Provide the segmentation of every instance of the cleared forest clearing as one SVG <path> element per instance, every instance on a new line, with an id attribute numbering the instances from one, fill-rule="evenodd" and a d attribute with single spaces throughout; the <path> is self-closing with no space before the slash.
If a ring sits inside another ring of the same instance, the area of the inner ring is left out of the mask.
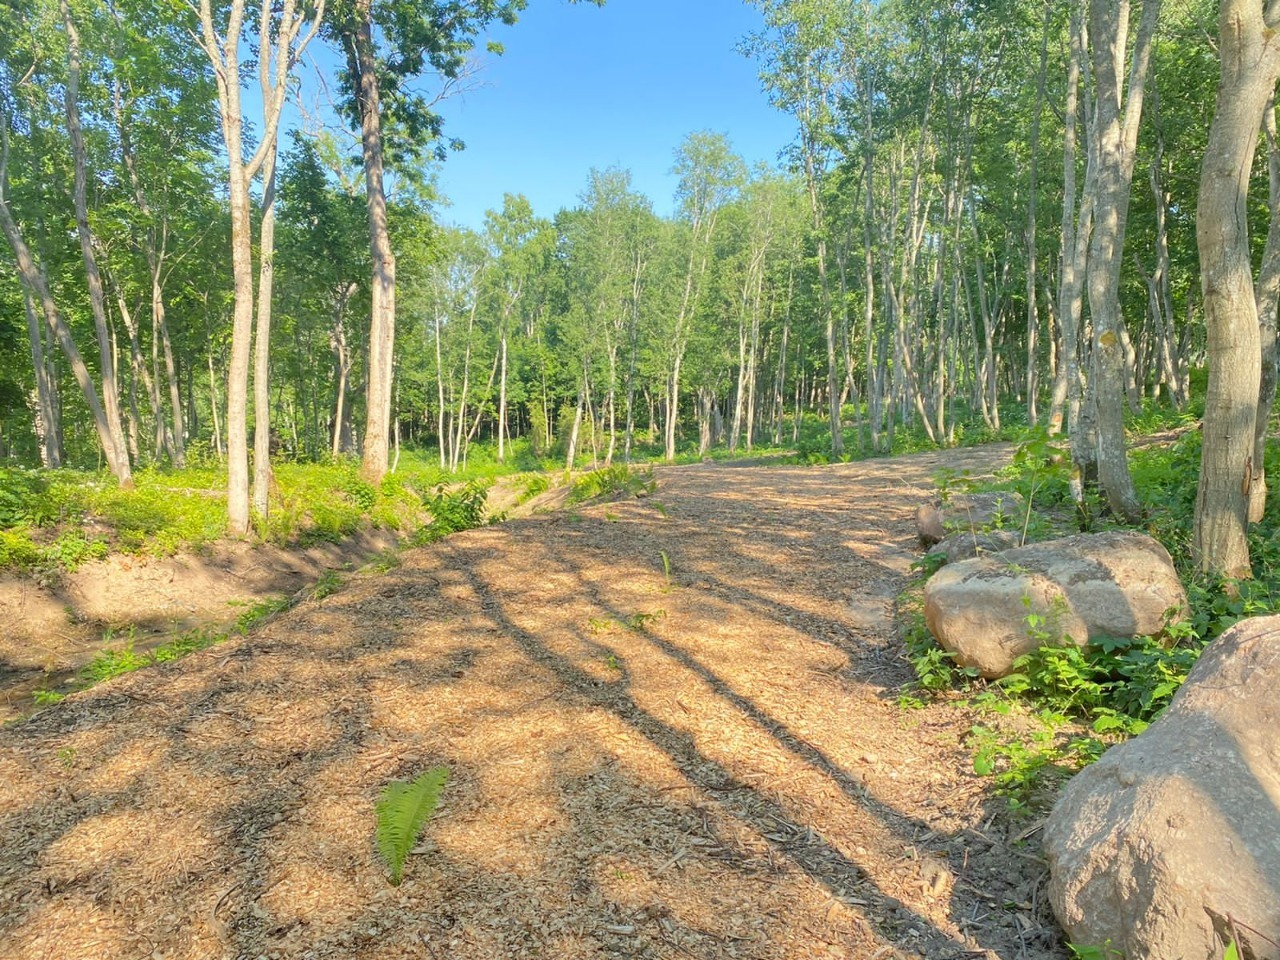
<path id="1" fill-rule="evenodd" d="M 458 534 L 281 616 L 255 635 L 105 683 L 0 734 L 0 956 L 122 958 L 351 957 L 1044 958 L 1064 956 L 1042 898 L 1037 847 L 1013 842 L 1031 824 L 1011 819 L 973 769 L 963 738 L 973 718 L 955 706 L 904 711 L 896 693 L 910 675 L 892 631 L 891 608 L 915 556 L 912 514 L 938 466 L 984 472 L 1007 459 L 1008 448 L 979 448 L 820 468 L 703 466 L 663 469 L 652 497 L 549 514 Z M 446 763 L 453 776 L 399 887 L 390 886 L 373 844 L 373 805 L 386 783 Z"/>

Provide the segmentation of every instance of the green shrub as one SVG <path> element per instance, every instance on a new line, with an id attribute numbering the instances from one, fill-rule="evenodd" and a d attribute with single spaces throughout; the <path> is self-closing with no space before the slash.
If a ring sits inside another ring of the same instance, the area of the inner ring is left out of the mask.
<path id="1" fill-rule="evenodd" d="M 14 527 L 28 523 L 38 525 L 46 519 L 41 509 L 41 505 L 47 485 L 39 471 L 25 469 L 18 467 L 0 467 L 0 529 Z"/>
<path id="2" fill-rule="evenodd" d="M 452 492 L 447 491 L 443 485 L 437 488 L 435 494 L 428 499 L 426 504 L 432 518 L 430 522 L 418 530 L 413 537 L 414 544 L 420 546 L 434 542 L 452 533 L 474 528 L 484 524 L 487 507 L 487 486 L 482 482 L 472 480 L 460 489 Z"/>
<path id="3" fill-rule="evenodd" d="M 638 496 L 653 492 L 657 488 L 652 470 L 635 470 L 621 463 L 589 473 L 573 481 L 567 501 L 571 506 L 592 500 L 605 499 L 612 500 Z"/>
<path id="4" fill-rule="evenodd" d="M 524 479 L 521 488 L 521 493 L 518 499 L 521 504 L 540 495 L 550 487 L 550 478 L 544 474 L 533 474 Z"/>
<path id="5" fill-rule="evenodd" d="M 349 497 L 352 502 L 364 511 L 368 511 L 373 507 L 379 496 L 378 491 L 370 484 L 358 476 L 353 474 L 344 478 L 340 489 Z"/>
<path id="6" fill-rule="evenodd" d="M 86 561 L 104 559 L 108 553 L 108 544 L 103 538 L 89 538 L 82 531 L 74 530 L 61 535 L 48 547 L 42 551 L 45 561 L 72 572 Z"/>
<path id="7" fill-rule="evenodd" d="M 33 542 L 27 529 L 20 528 L 12 530 L 0 530 L 0 568 L 12 568 L 22 570 L 30 569 L 42 561 L 43 554 L 39 547 Z"/>

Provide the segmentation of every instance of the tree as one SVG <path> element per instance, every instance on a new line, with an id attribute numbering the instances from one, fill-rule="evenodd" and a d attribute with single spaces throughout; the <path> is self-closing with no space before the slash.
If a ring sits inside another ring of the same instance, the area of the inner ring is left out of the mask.
<path id="1" fill-rule="evenodd" d="M 89 369 L 76 344 L 72 331 L 54 296 L 47 263 L 30 247 L 11 201 L 9 175 L 13 129 L 23 88 L 27 89 L 28 139 L 34 141 L 41 127 L 42 87 L 31 83 L 39 67 L 52 61 L 35 48 L 44 38 L 44 32 L 15 30 L 16 22 L 2 16 L 0 38 L 6 62 L 0 63 L 0 229 L 6 237 L 16 264 L 27 314 L 32 358 L 38 384 L 49 375 L 47 367 L 41 372 L 46 356 L 38 323 L 30 323 L 37 313 L 43 315 L 51 343 L 55 340 L 65 355 L 91 415 L 98 440 L 114 475 L 123 487 L 132 483 L 127 451 L 120 438 L 118 412 L 114 430 Z M 57 417 L 56 390 L 50 378 L 37 402 L 43 416 Z M 79 120 L 73 111 L 78 91 L 67 89 L 64 100 L 68 125 Z M 51 19 L 62 15 L 46 10 L 35 21 L 41 31 L 47 30 Z M 34 151 L 27 158 L 34 173 L 39 160 Z M 68 64 L 74 64 L 79 53 L 69 48 Z M 76 175 L 78 184 L 87 172 L 78 165 Z M 14 66 L 19 57 L 26 61 L 15 76 Z M 100 352 L 110 356 L 110 344 L 100 344 Z M 83 239 L 77 218 L 77 236 Z M 81 182 L 78 194 L 86 190 Z M 52 454 L 46 444 L 46 458 Z"/>
<path id="2" fill-rule="evenodd" d="M 851 0 L 801 0 L 797 2 L 757 0 L 771 33 L 752 37 L 746 49 L 762 60 L 761 77 L 775 105 L 795 116 L 800 131 L 795 161 L 803 172 L 809 196 L 814 236 L 816 240 L 821 313 L 826 335 L 828 409 L 830 421 L 832 457 L 839 458 L 843 452 L 840 400 L 842 391 L 837 356 L 837 337 L 827 271 L 827 235 L 823 183 L 833 146 L 833 118 L 843 82 L 845 29 L 853 21 Z"/>
<path id="3" fill-rule="evenodd" d="M 679 177 L 677 200 L 685 228 L 685 267 L 678 307 L 674 314 L 669 336 L 666 403 L 665 456 L 668 461 L 674 460 L 679 407 L 682 366 L 706 288 L 708 268 L 711 262 L 717 223 L 721 210 L 734 198 L 746 179 L 745 163 L 733 152 L 726 136 L 707 132 L 689 135 L 677 151 L 674 171 Z"/>
<path id="4" fill-rule="evenodd" d="M 1280 72 L 1280 0 L 1223 0 L 1219 13 L 1219 54 L 1222 68 L 1216 108 L 1202 167 L 1197 214 L 1197 233 L 1208 344 L 1209 378 L 1203 429 L 1203 449 L 1196 507 L 1193 549 L 1198 568 L 1227 577 L 1251 576 L 1247 529 L 1247 511 L 1253 471 L 1254 429 L 1259 410 L 1260 338 L 1248 234 L 1247 194 L 1264 109 L 1273 95 Z"/>
<path id="5" fill-rule="evenodd" d="M 1093 324 L 1093 410 L 1097 431 L 1096 456 L 1100 483 L 1114 512 L 1132 523 L 1143 515 L 1128 468 L 1123 425 L 1127 335 L 1120 310 L 1119 281 L 1123 256 L 1131 183 L 1152 43 L 1160 11 L 1160 0 L 1144 0 L 1126 90 L 1120 74 L 1126 52 L 1129 24 L 1129 0 L 1091 0 L 1089 16 L 1089 41 L 1092 52 L 1095 99 L 1091 149 L 1095 166 L 1092 193 L 1084 202 L 1091 203 L 1093 220 L 1087 272 L 1089 303 Z"/>
<path id="6" fill-rule="evenodd" d="M 388 227 L 385 169 L 388 160 L 413 159 L 430 149 L 443 159 L 441 118 L 432 108 L 459 83 L 479 32 L 494 20 L 513 25 L 528 0 L 334 0 L 326 24 L 326 34 L 343 53 L 347 64 L 343 80 L 347 111 L 359 123 L 368 203 L 370 246 L 373 265 L 366 428 L 362 472 L 375 483 L 387 472 L 395 333 L 396 264 Z M 412 81 L 431 71 L 441 79 L 441 88 L 432 100 L 410 88 Z"/>
<path id="7" fill-rule="evenodd" d="M 314 388 L 324 378 L 308 346 L 326 343 L 333 356 L 333 393 L 322 407 L 314 394 L 310 398 L 312 433 L 318 427 L 327 431 L 324 446 L 334 457 L 355 452 L 351 394 L 361 352 L 358 348 L 362 334 L 352 329 L 352 315 L 367 297 L 369 253 L 367 244 L 359 240 L 366 224 L 362 198 L 330 183 L 314 138 L 295 135 L 295 146 L 284 160 L 281 188 L 281 282 L 288 295 L 282 299 L 285 322 L 294 324 L 298 354 L 294 359 L 298 379 Z M 309 437 L 307 446 L 317 456 L 320 444 Z"/>
<path id="8" fill-rule="evenodd" d="M 317 0 L 314 11 L 298 6 L 295 0 L 285 0 L 277 20 L 271 0 L 264 0 L 259 15 L 258 55 L 263 88 L 271 88 L 263 103 L 264 119 L 263 139 L 246 161 L 240 83 L 242 33 L 246 17 L 245 0 L 230 0 L 224 32 L 219 36 L 211 0 L 200 0 L 200 44 L 214 67 L 224 141 L 227 153 L 229 202 L 231 217 L 231 248 L 235 290 L 231 356 L 228 373 L 227 412 L 228 464 L 228 513 L 230 534 L 239 536 L 250 532 L 250 512 L 246 418 L 250 353 L 255 314 L 250 183 L 263 168 L 272 180 L 279 122 L 291 71 L 318 29 L 326 0 Z M 270 470 L 263 453 L 268 438 L 259 437 L 257 470 Z M 306 33 L 301 32 L 309 14 L 314 17 Z M 271 251 L 264 251 L 269 276 Z M 274 183 L 268 184 L 268 193 L 274 196 Z M 265 338 L 267 330 L 264 325 L 258 336 Z M 269 76 L 274 60 L 274 77 Z"/>
<path id="9" fill-rule="evenodd" d="M 538 271 L 545 269 L 554 238 L 549 222 L 535 217 L 529 201 L 522 195 L 505 194 L 501 211 L 488 211 L 485 224 L 485 238 L 490 248 L 489 254 L 492 265 L 486 291 L 490 310 L 495 319 L 499 367 L 499 395 L 497 407 L 497 460 L 505 462 L 508 437 L 508 399 L 510 344 L 520 306 Z"/>

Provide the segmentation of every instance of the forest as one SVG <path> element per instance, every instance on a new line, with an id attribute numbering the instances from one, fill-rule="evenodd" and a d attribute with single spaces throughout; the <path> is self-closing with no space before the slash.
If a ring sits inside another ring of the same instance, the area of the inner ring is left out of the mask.
<path id="1" fill-rule="evenodd" d="M 693 131 L 672 152 L 679 187 L 669 217 L 633 188 L 627 169 L 593 170 L 572 209 L 536 212 L 522 195 L 496 196 L 480 231 L 442 224 L 430 172 L 435 163 L 467 163 L 435 109 L 493 22 L 515 23 L 524 0 L 416 4 L 407 0 L 333 0 L 156 5 L 128 0 L 26 0 L 0 10 L 0 209 L 9 267 L 0 273 L 0 451 L 11 466 L 107 470 L 126 488 L 137 470 L 226 469 L 228 532 L 244 535 L 272 512 L 272 463 L 359 457 L 364 478 L 378 484 L 407 449 L 459 476 L 475 458 L 519 469 L 787 449 L 816 462 L 1042 432 L 1070 437 L 1073 495 L 1132 522 L 1146 509 L 1126 463 L 1125 416 L 1205 403 L 1203 461 L 1194 548 L 1201 570 L 1248 575 L 1247 519 L 1265 505 L 1264 444 L 1274 390 L 1276 290 L 1280 283 L 1280 151 L 1275 134 L 1270 5 L 1193 2 L 1026 3 L 1015 0 L 757 0 L 765 27 L 740 41 L 773 105 L 794 118 L 796 137 L 775 168 L 747 168 L 727 132 Z M 333 53 L 332 114 L 284 127 L 308 47 Z"/>
<path id="2" fill-rule="evenodd" d="M 755 28 L 736 44 L 792 135 L 773 163 L 748 162 L 744 129 L 690 129 L 669 146 L 672 196 L 648 195 L 626 163 L 589 170 L 572 202 L 550 210 L 495 181 L 482 223 L 451 222 L 440 172 L 470 161 L 444 103 L 534 25 L 525 0 L 0 0 L 0 954 L 17 957 L 565 958 L 1020 960 L 1272 957 L 1280 947 L 1276 618 L 1280 605 L 1280 450 L 1274 435 L 1280 271 L 1280 0 L 746 0 Z"/>

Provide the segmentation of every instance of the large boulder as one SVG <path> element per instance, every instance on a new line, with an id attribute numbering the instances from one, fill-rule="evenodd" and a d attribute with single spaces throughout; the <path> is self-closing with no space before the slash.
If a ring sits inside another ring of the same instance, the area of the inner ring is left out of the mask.
<path id="1" fill-rule="evenodd" d="M 1185 614 L 1186 594 L 1166 550 L 1150 537 L 1130 531 L 1074 536 L 1021 547 L 948 565 L 936 573 L 925 585 L 925 619 L 930 630 L 942 646 L 956 655 L 957 662 L 993 679 L 1009 674 L 1017 657 L 1050 643 L 1072 643 L 1083 646 L 1094 638 L 1159 635 Z"/>
<path id="2" fill-rule="evenodd" d="M 1008 491 L 950 495 L 946 500 L 937 499 L 921 504 L 916 512 L 918 538 L 923 546 L 928 547 L 946 538 L 952 533 L 982 531 L 1001 520 L 1011 528 L 1020 528 L 1025 510 L 1023 499 L 1019 493 Z"/>
<path id="3" fill-rule="evenodd" d="M 1129 960 L 1220 960 L 1233 930 L 1243 958 L 1278 960 L 1280 939 L 1280 616 L 1243 621 L 1208 647 L 1164 715 L 1140 736 L 1112 749 L 1068 783 L 1046 825 L 1044 841 L 1051 871 L 1049 891 L 1053 909 L 1073 944 L 1099 946 L 1107 944 Z"/>

